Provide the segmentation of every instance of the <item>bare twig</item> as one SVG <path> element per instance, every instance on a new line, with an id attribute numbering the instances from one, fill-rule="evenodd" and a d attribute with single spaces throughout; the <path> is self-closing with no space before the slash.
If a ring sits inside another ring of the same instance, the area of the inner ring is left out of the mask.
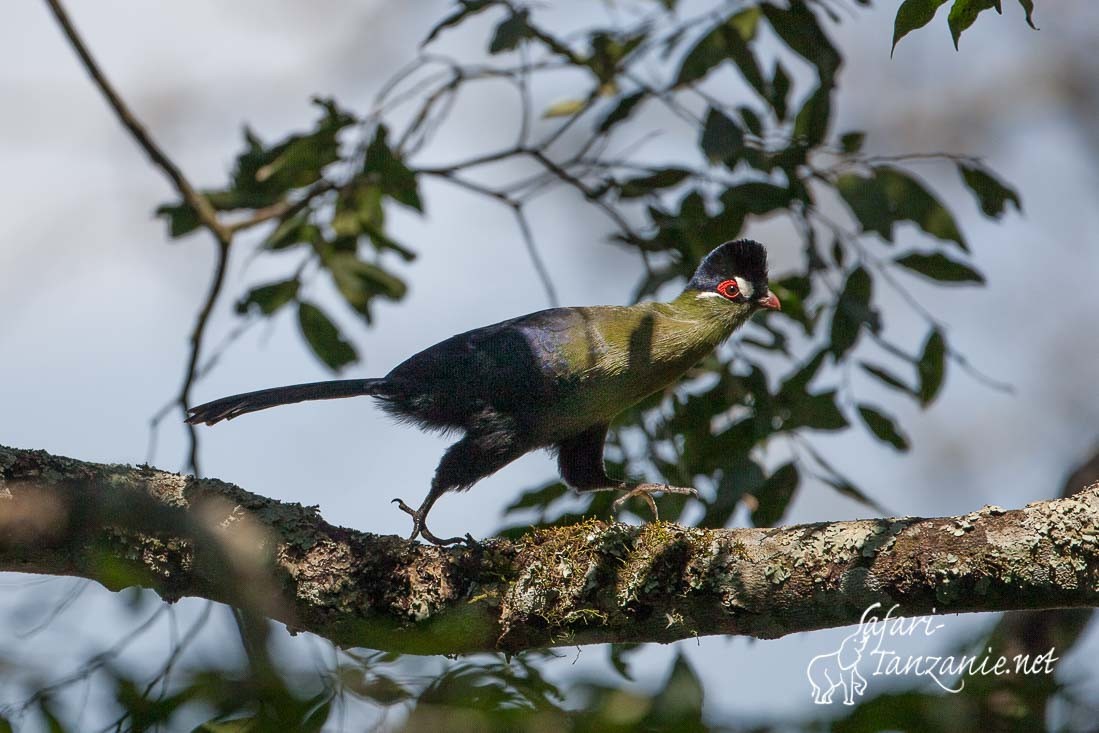
<path id="1" fill-rule="evenodd" d="M 191 349 L 183 381 L 177 397 L 177 403 L 185 414 L 190 404 L 190 392 L 196 378 L 204 333 L 211 313 L 223 287 L 234 228 L 228 227 L 220 221 L 214 208 L 208 199 L 194 188 L 179 168 L 155 142 L 112 86 L 80 37 L 59 0 L 46 0 L 58 23 L 90 76 L 120 121 L 156 166 L 164 172 L 187 205 L 193 210 L 201 225 L 213 235 L 216 241 L 216 264 L 206 297 L 198 313 L 189 341 Z M 193 426 L 186 425 L 189 442 L 188 465 L 194 473 L 199 474 L 197 434 Z"/>
<path id="2" fill-rule="evenodd" d="M 617 209 L 607 203 L 582 181 L 574 176 L 539 150 L 527 150 L 526 153 L 532 157 L 548 170 L 553 173 L 563 182 L 574 188 L 582 194 L 584 198 L 601 210 L 616 224 L 628 241 L 633 242 L 640 241 L 640 237 Z"/>
<path id="3" fill-rule="evenodd" d="M 163 170 L 185 201 L 195 212 L 203 226 L 210 230 L 220 242 L 228 243 L 229 233 L 219 221 L 215 210 L 206 197 L 199 193 L 189 182 L 178 167 L 173 163 L 156 143 L 130 110 L 106 78 L 80 37 L 59 0 L 46 0 L 56 19 L 93 81 L 104 96 L 120 121 L 157 166 Z"/>
<path id="4" fill-rule="evenodd" d="M 446 169 L 436 170 L 421 170 L 421 172 L 434 176 L 475 193 L 494 199 L 510 208 L 515 217 L 526 248 L 536 272 L 546 293 L 549 303 L 553 306 L 559 305 L 556 289 L 538 249 L 523 206 L 524 202 L 519 201 L 502 192 L 458 176 Z"/>
<path id="5" fill-rule="evenodd" d="M 215 268 L 206 297 L 199 311 L 189 340 L 190 352 L 185 372 L 185 377 L 178 396 L 178 404 L 185 415 L 190 405 L 190 393 L 197 375 L 204 333 L 211 313 L 223 287 L 228 264 L 230 246 L 228 241 L 223 242 L 219 239 Z M 201 475 L 198 459 L 198 440 L 194 424 L 185 423 L 190 445 L 187 464 L 195 475 Z"/>
<path id="6" fill-rule="evenodd" d="M 558 297 L 550 275 L 538 249 L 525 211 L 520 203 L 512 202 L 511 206 L 530 258 L 547 294 L 550 304 L 555 307 L 559 305 Z"/>

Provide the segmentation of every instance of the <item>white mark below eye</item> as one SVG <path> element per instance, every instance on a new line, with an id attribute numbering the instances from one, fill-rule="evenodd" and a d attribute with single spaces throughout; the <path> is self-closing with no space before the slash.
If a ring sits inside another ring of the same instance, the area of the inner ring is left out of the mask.
<path id="1" fill-rule="evenodd" d="M 735 277 L 734 279 L 741 294 L 747 299 L 751 299 L 755 293 L 752 284 L 739 277 Z"/>

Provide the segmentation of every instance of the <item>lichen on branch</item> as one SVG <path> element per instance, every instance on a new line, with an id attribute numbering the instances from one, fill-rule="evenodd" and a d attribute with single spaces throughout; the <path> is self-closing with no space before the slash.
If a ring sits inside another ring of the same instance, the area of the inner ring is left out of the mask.
<path id="1" fill-rule="evenodd" d="M 906 615 L 1090 606 L 1099 604 L 1099 483 L 1067 498 L 1034 503 L 1013 511 L 990 506 L 960 517 L 871 519 L 774 528 L 700 529 L 659 522 L 638 527 L 591 520 L 573 526 L 535 530 L 518 540 L 490 539 L 474 546 L 440 548 L 334 526 L 322 520 L 317 508 L 276 501 L 214 479 L 197 479 L 150 468 L 88 463 L 41 452 L 0 447 L 0 570 L 88 577 L 114 590 L 136 585 L 153 589 L 168 601 L 192 595 L 237 605 L 344 645 L 423 654 L 525 649 L 602 642 L 669 642 L 697 635 L 734 634 L 765 638 L 858 622 L 864 610 L 877 601 Z"/>

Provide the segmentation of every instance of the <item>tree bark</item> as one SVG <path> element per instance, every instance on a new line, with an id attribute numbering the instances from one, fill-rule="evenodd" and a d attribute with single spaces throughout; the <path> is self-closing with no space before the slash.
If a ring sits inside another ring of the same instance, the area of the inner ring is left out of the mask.
<path id="1" fill-rule="evenodd" d="M 224 483 L 140 467 L 94 464 L 32 451 L 0 447 L 0 570 L 86 577 L 115 590 L 132 586 L 150 587 L 170 602 L 187 595 L 235 604 L 343 645 L 424 654 L 523 649 L 605 642 L 669 642 L 693 636 L 736 634 L 764 638 L 855 623 L 871 604 L 900 608 L 893 616 L 1096 606 L 1099 601 L 1099 482 L 1070 497 L 1030 504 L 1014 511 L 990 506 L 960 517 L 872 519 L 771 528 L 704 530 L 660 522 L 638 527 L 592 520 L 574 526 L 534 531 L 519 540 L 490 539 L 476 546 L 439 548 L 333 526 L 320 518 L 317 508 L 275 501 Z"/>

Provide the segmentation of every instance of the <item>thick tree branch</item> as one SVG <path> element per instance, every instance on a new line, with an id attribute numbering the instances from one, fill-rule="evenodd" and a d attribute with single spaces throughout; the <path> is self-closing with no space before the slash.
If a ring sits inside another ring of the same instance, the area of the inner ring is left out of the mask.
<path id="1" fill-rule="evenodd" d="M 136 467 L 91 464 L 32 451 L 0 448 L 0 570 L 89 577 L 113 589 L 136 584 L 152 588 L 168 600 L 194 595 L 251 607 L 296 629 L 309 630 L 341 644 L 417 653 L 505 650 L 614 641 L 661 642 L 712 634 L 738 634 L 764 638 L 854 623 L 875 601 L 911 614 L 1096 606 L 1099 599 L 1099 483 L 1071 497 L 1034 503 L 1013 511 L 990 507 L 959 517 L 862 520 L 767 529 L 701 530 L 662 523 L 636 527 L 592 521 L 571 527 L 537 531 L 518 541 L 492 539 L 477 547 L 436 548 L 332 526 L 321 519 L 316 509 L 273 501 L 229 484 Z"/>

